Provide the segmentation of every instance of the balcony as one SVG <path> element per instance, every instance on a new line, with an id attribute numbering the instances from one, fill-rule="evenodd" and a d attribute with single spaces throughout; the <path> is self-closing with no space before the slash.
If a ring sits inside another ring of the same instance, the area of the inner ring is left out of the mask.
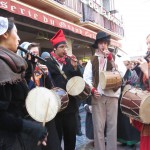
<path id="1" fill-rule="evenodd" d="M 47 12 L 54 15 L 67 20 L 73 22 L 79 22 L 82 17 L 82 4 L 80 0 L 35 0 L 37 1 L 33 0 L 18 0 L 30 5 L 39 9 Z"/>
<path id="2" fill-rule="evenodd" d="M 111 18 L 108 18 L 106 10 L 103 9 L 105 8 L 100 8 L 102 9 L 102 13 L 101 14 L 93 10 L 92 8 L 85 4 L 83 4 L 83 17 L 82 22 L 78 23 L 82 26 L 90 29 L 97 32 L 101 30 L 102 31 L 106 32 L 111 35 L 114 39 L 118 40 L 122 39 L 123 35 L 124 37 L 124 31 L 122 26 L 121 28 L 122 23 L 121 21 L 116 18 L 117 17 L 110 15 L 112 16 L 108 16 Z"/>

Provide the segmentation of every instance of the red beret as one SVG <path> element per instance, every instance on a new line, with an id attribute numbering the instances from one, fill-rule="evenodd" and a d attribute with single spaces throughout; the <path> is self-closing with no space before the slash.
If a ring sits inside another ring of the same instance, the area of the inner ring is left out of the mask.
<path id="1" fill-rule="evenodd" d="M 62 42 L 66 42 L 66 40 L 65 36 L 63 32 L 64 31 L 60 29 L 54 36 L 51 40 L 50 38 L 50 43 L 51 41 L 53 46 L 54 46 Z"/>

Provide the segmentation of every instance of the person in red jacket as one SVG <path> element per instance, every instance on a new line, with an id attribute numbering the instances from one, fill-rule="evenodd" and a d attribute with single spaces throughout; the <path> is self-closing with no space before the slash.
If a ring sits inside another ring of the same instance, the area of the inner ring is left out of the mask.
<path id="1" fill-rule="evenodd" d="M 150 124 L 145 124 L 130 118 L 132 125 L 140 131 L 140 150 L 149 150 L 150 148 Z M 148 92 L 150 88 L 149 79 L 149 75 L 147 75 L 148 73 L 147 74 L 144 70 L 143 73 L 143 79 L 142 77 L 143 84 L 143 88 L 141 89 L 148 90 Z M 146 39 L 147 47 L 148 51 L 147 52 L 147 55 L 149 51 L 150 53 L 150 34 L 149 34 Z M 146 61 L 147 59 L 148 67 L 149 69 L 150 67 L 150 58 L 148 55 L 147 58 L 145 56 Z"/>
<path id="2" fill-rule="evenodd" d="M 138 121 L 131 119 L 132 124 L 135 128 L 139 130 L 141 135 L 140 140 L 140 150 L 149 150 L 150 148 L 150 125 L 148 124 L 144 124 Z"/>

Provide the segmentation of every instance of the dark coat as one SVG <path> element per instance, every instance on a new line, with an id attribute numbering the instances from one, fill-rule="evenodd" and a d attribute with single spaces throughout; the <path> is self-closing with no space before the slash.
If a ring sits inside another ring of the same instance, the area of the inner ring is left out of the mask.
<path id="1" fill-rule="evenodd" d="M 22 122 L 20 118 L 22 118 L 26 115 L 25 106 L 25 99 L 27 95 L 28 91 L 28 89 L 26 85 L 23 82 L 19 82 L 15 84 L 5 84 L 4 86 L 0 86 L 0 130 L 7 130 L 15 132 L 20 132 L 22 128 Z M 23 110 L 25 111 L 22 111 Z"/>
<path id="2" fill-rule="evenodd" d="M 67 80 L 64 77 L 63 76 L 58 69 L 56 65 L 58 65 L 56 61 L 50 58 L 48 59 L 47 60 L 46 64 L 48 68 L 48 69 L 50 72 L 53 80 L 56 87 L 59 87 L 65 90 L 66 90 L 66 85 L 68 80 L 73 77 L 76 76 L 82 76 L 80 71 L 78 67 L 77 70 L 74 70 L 73 66 L 71 64 L 69 59 L 66 59 L 66 65 L 63 65 L 63 69 L 62 69 L 65 73 L 65 74 L 67 77 Z M 77 111 L 78 109 L 77 100 L 76 98 L 69 95 L 69 103 L 66 109 L 60 113 L 69 113 L 73 112 L 73 113 Z"/>

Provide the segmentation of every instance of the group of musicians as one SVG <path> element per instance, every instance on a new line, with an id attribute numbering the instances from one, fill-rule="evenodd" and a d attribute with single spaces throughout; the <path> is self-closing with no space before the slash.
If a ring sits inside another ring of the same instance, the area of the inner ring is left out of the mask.
<path id="1" fill-rule="evenodd" d="M 43 86 L 49 89 L 56 87 L 66 90 L 67 81 L 74 76 L 82 76 L 82 75 L 78 66 L 76 57 L 74 55 L 70 57 L 66 56 L 67 45 L 65 36 L 63 30 L 59 30 L 50 41 L 53 46 L 53 51 L 50 53 L 43 53 L 42 57 L 47 61 L 39 63 L 40 45 L 36 43 L 23 42 L 20 46 L 31 53 L 28 53 L 18 50 L 20 39 L 18 35 L 16 26 L 11 19 L 0 16 L 0 150 L 56 150 L 61 150 L 61 143 L 63 138 L 64 144 L 64 150 L 74 150 L 76 143 L 76 113 L 78 110 L 78 100 L 76 97 L 69 95 L 69 102 L 67 108 L 56 115 L 54 119 L 46 123 L 45 127 L 40 123 L 34 120 L 29 116 L 25 106 L 25 101 L 29 91 L 37 86 Z M 93 46 L 95 49 L 95 55 L 91 57 L 90 61 L 87 64 L 84 71 L 83 78 L 90 88 L 92 96 L 92 112 L 94 131 L 94 146 L 95 150 L 117 150 L 117 123 L 118 101 L 121 91 L 120 87 L 113 89 L 105 90 L 101 88 L 99 74 L 103 71 L 110 71 L 115 70 L 119 71 L 122 79 L 126 71 L 125 66 L 118 56 L 114 56 L 107 50 L 110 43 L 110 35 L 108 35 L 104 32 L 98 32 L 95 42 Z M 131 118 L 132 124 L 142 131 L 142 136 L 149 136 L 150 134 L 149 126 L 141 123 Z M 144 90 L 149 90 L 148 76 L 143 75 L 143 82 L 145 86 Z M 144 137 L 140 144 L 145 146 L 145 142 L 149 146 L 150 139 Z M 147 38 L 147 44 L 150 45 L 150 35 Z M 106 132 L 107 140 L 105 141 L 104 131 L 106 126 Z"/>

